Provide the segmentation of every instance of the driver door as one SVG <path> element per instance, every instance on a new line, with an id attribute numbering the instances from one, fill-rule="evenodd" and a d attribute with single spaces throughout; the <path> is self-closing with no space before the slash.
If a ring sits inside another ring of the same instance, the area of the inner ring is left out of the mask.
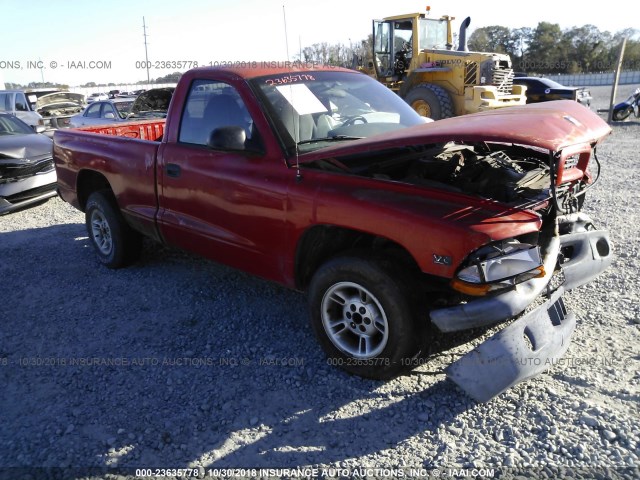
<path id="1" fill-rule="evenodd" d="M 222 82 L 202 79 L 192 82 L 183 113 L 177 142 L 163 143 L 158 155 L 159 199 L 159 227 L 162 235 L 167 243 L 266 278 L 277 279 L 281 269 L 280 261 L 285 220 L 287 169 L 284 164 L 266 156 L 257 130 L 241 96 L 233 86 Z M 243 148 L 211 147 L 212 132 L 222 127 L 242 127 L 247 137 Z"/>
<path id="2" fill-rule="evenodd" d="M 374 66 L 378 77 L 393 76 L 393 31 L 391 22 L 378 20 L 374 20 L 373 24 L 374 52 Z"/>

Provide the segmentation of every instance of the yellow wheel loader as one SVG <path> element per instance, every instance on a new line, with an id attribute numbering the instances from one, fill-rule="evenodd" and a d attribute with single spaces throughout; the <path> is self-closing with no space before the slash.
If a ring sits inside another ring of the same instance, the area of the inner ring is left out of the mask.
<path id="1" fill-rule="evenodd" d="M 512 84 L 514 75 L 509 55 L 494 53 L 469 52 L 466 46 L 466 30 L 470 22 L 469 16 L 461 24 L 458 49 L 453 51 L 453 39 L 451 22 L 455 17 L 428 18 L 423 12 L 390 17 L 373 21 L 373 53 L 362 69 L 397 93 L 419 113 L 434 120 L 486 110 L 516 105 L 524 105 L 526 101 L 525 93 L 526 87 Z"/>

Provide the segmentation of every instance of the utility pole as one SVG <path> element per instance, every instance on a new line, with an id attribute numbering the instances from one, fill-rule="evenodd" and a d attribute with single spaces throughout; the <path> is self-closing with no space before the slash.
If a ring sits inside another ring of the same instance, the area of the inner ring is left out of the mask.
<path id="1" fill-rule="evenodd" d="M 145 51 L 145 63 L 147 74 L 147 86 L 149 86 L 150 82 L 149 66 L 148 55 L 147 42 L 146 25 L 145 18 L 143 15 L 143 32 Z"/>
<path id="2" fill-rule="evenodd" d="M 620 73 L 622 67 L 627 39 L 627 37 L 624 37 L 621 46 L 618 60 L 615 72 L 614 73 L 614 82 L 612 87 L 608 117 L 608 123 L 611 124 L 613 117 L 613 109 L 619 81 Z"/>
<path id="3" fill-rule="evenodd" d="M 43 85 L 44 83 L 44 77 L 42 63 L 40 57 L 38 62 L 41 66 L 40 67 L 41 79 Z"/>

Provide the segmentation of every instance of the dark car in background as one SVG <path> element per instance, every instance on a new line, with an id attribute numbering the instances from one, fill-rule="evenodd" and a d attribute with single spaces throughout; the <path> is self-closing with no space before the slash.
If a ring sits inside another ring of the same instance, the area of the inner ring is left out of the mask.
<path id="1" fill-rule="evenodd" d="M 126 121 L 132 106 L 134 102 L 134 98 L 117 98 L 112 100 L 97 101 L 88 105 L 83 112 L 73 116 L 70 120 L 73 127 L 80 127 L 92 125 L 103 125 L 113 123 Z"/>
<path id="2" fill-rule="evenodd" d="M 527 103 L 534 103 L 557 100 L 574 100 L 589 108 L 592 98 L 590 91 L 587 88 L 566 86 L 547 78 L 537 77 L 521 77 L 517 76 L 513 80 L 514 84 L 523 85 L 527 87 L 526 93 Z"/>
<path id="3" fill-rule="evenodd" d="M 28 125 L 19 119 L 9 114 L 0 113 L 0 216 L 22 208 L 40 203 L 56 195 L 57 179 L 52 157 L 52 140 L 46 136 L 36 132 Z"/>

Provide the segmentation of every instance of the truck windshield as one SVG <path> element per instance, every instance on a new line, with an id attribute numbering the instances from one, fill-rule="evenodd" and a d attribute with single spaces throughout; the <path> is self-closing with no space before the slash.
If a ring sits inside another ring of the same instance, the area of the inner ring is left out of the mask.
<path id="1" fill-rule="evenodd" d="M 447 21 L 442 19 L 419 19 L 419 47 L 421 50 L 428 49 L 446 49 L 447 39 Z"/>
<path id="2" fill-rule="evenodd" d="M 306 152 L 324 147 L 331 143 L 356 139 L 384 133 L 423 123 L 425 119 L 421 117 L 398 96 L 386 87 L 366 75 L 345 72 L 315 71 L 298 72 L 294 72 L 256 78 L 250 81 L 263 98 L 266 109 L 289 154 L 297 145 L 300 152 Z"/>
<path id="3" fill-rule="evenodd" d="M 0 117 L 0 136 L 16 135 L 31 134 L 35 134 L 34 130 L 33 130 L 26 124 L 20 120 L 12 116 L 3 113 Z"/>

